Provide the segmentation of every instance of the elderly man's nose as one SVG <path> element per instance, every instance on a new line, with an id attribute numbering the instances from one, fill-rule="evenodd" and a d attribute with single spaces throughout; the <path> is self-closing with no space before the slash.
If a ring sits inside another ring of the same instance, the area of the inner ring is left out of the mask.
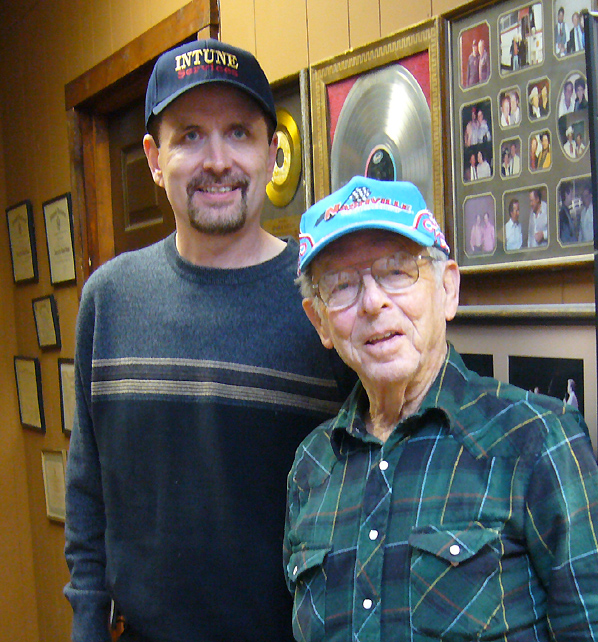
<path id="1" fill-rule="evenodd" d="M 388 295 L 378 283 L 371 273 L 362 273 L 362 284 L 359 304 L 361 309 L 368 313 L 374 312 L 387 304 L 388 300 Z"/>

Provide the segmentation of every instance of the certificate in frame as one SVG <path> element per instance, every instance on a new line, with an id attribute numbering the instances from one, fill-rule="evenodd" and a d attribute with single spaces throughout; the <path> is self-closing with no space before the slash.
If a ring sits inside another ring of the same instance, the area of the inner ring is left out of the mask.
<path id="1" fill-rule="evenodd" d="M 74 283 L 76 279 L 72 211 L 70 192 L 43 203 L 43 207 L 50 271 L 50 280 L 53 285 Z"/>
<path id="2" fill-rule="evenodd" d="M 65 489 L 65 478 L 67 459 L 66 451 L 62 450 L 52 450 L 44 449 L 41 451 L 42 463 L 42 470 L 45 494 L 46 511 L 47 517 L 51 520 L 64 523 L 66 518 Z"/>
<path id="3" fill-rule="evenodd" d="M 14 284 L 37 283 L 39 278 L 33 213 L 31 201 L 25 200 L 6 209 L 13 276 Z"/>
<path id="4" fill-rule="evenodd" d="M 62 427 L 62 432 L 67 435 L 71 434 L 73 427 L 75 408 L 75 371 L 74 360 L 69 358 L 58 358 L 58 372 L 60 387 L 60 400 Z"/>
<path id="5" fill-rule="evenodd" d="M 439 19 L 431 19 L 367 45 L 357 48 L 312 66 L 310 83 L 313 151 L 314 200 L 318 200 L 330 193 L 332 185 L 331 178 L 331 155 L 336 129 L 343 106 L 355 84 L 367 76 L 398 63 L 411 74 L 421 89 L 429 106 L 431 119 L 431 159 L 433 196 L 428 197 L 428 205 L 433 208 L 439 223 L 443 226 L 444 198 L 444 180 L 443 176 L 441 94 L 438 66 L 441 34 Z M 408 145 L 410 140 L 391 140 L 398 146 Z M 406 180 L 399 171 L 395 179 Z M 372 108 L 378 107 L 373 100 Z M 381 131 L 383 136 L 389 132 Z"/>
<path id="6" fill-rule="evenodd" d="M 61 348 L 60 326 L 56 301 L 52 294 L 47 296 L 39 297 L 32 300 L 32 305 L 38 343 L 40 349 Z"/>
<path id="7" fill-rule="evenodd" d="M 593 215 L 589 145 L 590 141 L 585 58 L 583 49 L 565 48 L 557 42 L 561 31 L 569 33 L 572 25 L 559 28 L 561 16 L 574 15 L 578 21 L 580 6 L 554 0 L 508 0 L 459 9 L 446 16 L 448 52 L 448 104 L 451 122 L 451 143 L 447 161 L 451 168 L 451 181 L 446 190 L 451 193 L 450 236 L 456 259 L 464 273 L 535 267 L 554 267 L 591 263 L 593 256 L 593 233 L 589 232 Z M 475 68 L 475 43 L 484 40 L 488 54 L 488 73 L 469 83 L 467 72 L 469 67 Z M 487 219 L 487 224 L 474 229 L 476 215 Z M 595 0 L 582 0 L 582 5 L 588 5 Z"/>
<path id="8" fill-rule="evenodd" d="M 41 380 L 41 372 L 39 359 L 30 357 L 14 356 L 14 365 L 18 400 L 20 420 L 23 427 L 37 431 L 41 433 L 45 433 L 45 424 Z"/>

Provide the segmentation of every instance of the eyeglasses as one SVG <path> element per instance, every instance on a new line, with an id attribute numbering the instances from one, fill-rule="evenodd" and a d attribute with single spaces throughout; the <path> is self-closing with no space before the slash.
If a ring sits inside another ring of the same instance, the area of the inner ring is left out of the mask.
<path id="1" fill-rule="evenodd" d="M 397 293 L 407 289 L 418 281 L 420 273 L 418 261 L 423 260 L 433 261 L 438 260 L 428 255 L 419 255 L 415 256 L 407 252 L 400 251 L 389 256 L 379 258 L 373 262 L 370 268 L 362 268 L 348 267 L 338 271 L 330 271 L 322 274 L 318 282 L 312 284 L 314 291 L 329 311 L 341 310 L 350 306 L 357 300 L 363 288 L 363 274 L 369 271 L 379 287 L 387 293 Z"/>

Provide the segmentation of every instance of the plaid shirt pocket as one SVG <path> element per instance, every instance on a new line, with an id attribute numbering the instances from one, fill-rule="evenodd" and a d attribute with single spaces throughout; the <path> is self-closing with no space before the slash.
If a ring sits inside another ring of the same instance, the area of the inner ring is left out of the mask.
<path id="1" fill-rule="evenodd" d="M 325 629 L 325 606 L 326 578 L 323 566 L 326 555 L 330 552 L 331 547 L 304 549 L 291 554 L 287 568 L 288 577 L 291 584 L 294 588 L 294 601 L 292 619 L 294 637 L 299 642 L 316 642 L 324 639 Z"/>
<path id="2" fill-rule="evenodd" d="M 502 602 L 500 583 L 501 530 L 487 527 L 477 522 L 452 527 L 444 525 L 440 527 L 430 526 L 414 530 L 409 538 L 411 550 L 410 575 L 410 591 L 412 626 L 415 630 L 435 638 L 462 640 L 475 639 L 481 635 L 489 628 L 501 627 L 499 623 L 499 612 Z"/>

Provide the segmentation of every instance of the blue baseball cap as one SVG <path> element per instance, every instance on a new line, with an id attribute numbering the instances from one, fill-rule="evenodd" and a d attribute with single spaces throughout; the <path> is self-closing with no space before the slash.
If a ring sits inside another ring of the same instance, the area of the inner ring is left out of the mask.
<path id="1" fill-rule="evenodd" d="M 150 119 L 160 113 L 177 98 L 189 89 L 207 83 L 216 82 L 229 84 L 243 91 L 256 100 L 269 120 L 276 126 L 277 122 L 276 111 L 273 95 L 268 81 L 256 58 L 249 52 L 214 39 L 205 39 L 190 42 L 163 53 L 156 62 L 148 83 L 145 106 L 145 123 L 147 128 Z"/>
<path id="2" fill-rule="evenodd" d="M 428 210 L 425 202 L 418 188 L 410 182 L 398 181 L 382 181 L 356 175 L 347 184 L 315 204 L 302 215 L 300 226 L 299 273 L 327 246 L 344 235 L 360 230 L 373 229 L 387 230 L 401 235 L 414 241 L 424 247 L 436 247 L 449 256 L 450 249 L 440 228 L 432 213 Z"/>

